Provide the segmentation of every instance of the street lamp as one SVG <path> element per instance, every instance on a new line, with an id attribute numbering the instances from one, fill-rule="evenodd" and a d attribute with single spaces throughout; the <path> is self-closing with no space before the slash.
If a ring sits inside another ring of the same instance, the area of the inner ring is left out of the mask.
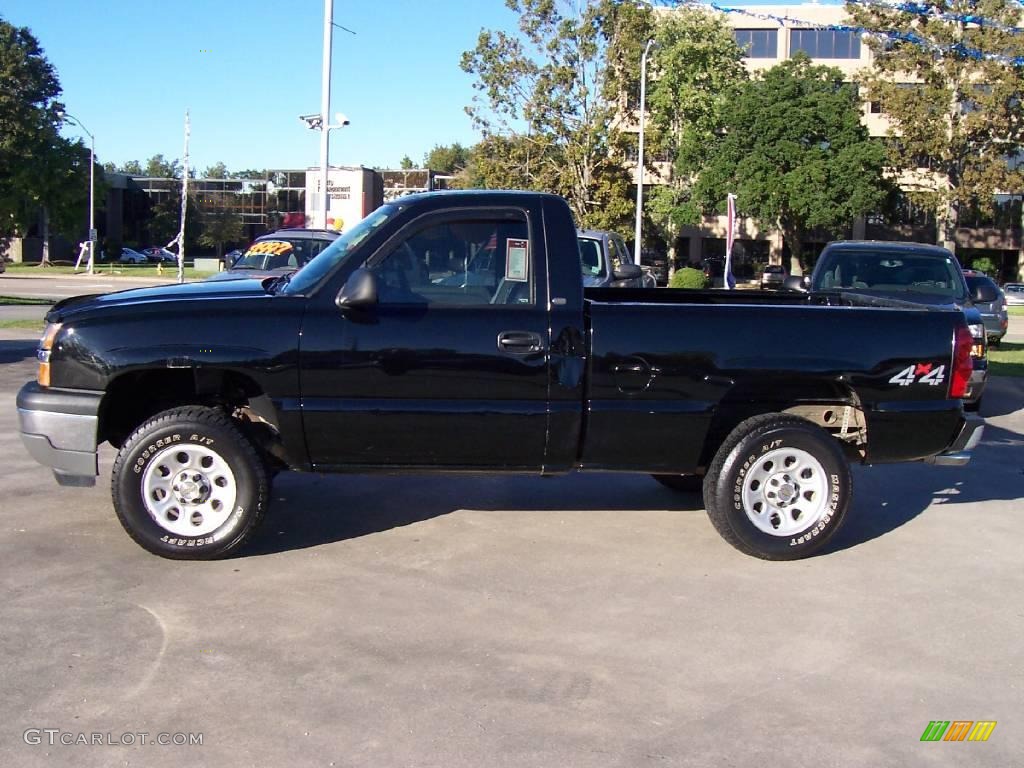
<path id="1" fill-rule="evenodd" d="M 647 64 L 648 55 L 652 47 L 657 45 L 656 41 L 652 39 L 647 42 L 642 56 L 641 65 L 640 97 L 639 110 L 638 168 L 637 190 L 636 197 L 636 208 L 634 260 L 637 265 L 641 264 L 642 215 L 644 174 L 644 141 Z"/>
<path id="2" fill-rule="evenodd" d="M 300 120 L 306 123 L 309 129 L 322 131 L 321 142 L 320 181 L 321 196 L 320 203 L 320 212 L 323 228 L 327 228 L 328 195 L 327 191 L 328 171 L 328 140 L 330 131 L 348 126 L 350 122 L 349 118 L 343 113 L 336 113 L 335 118 L 337 122 L 333 124 L 328 123 L 327 114 L 325 113 L 298 116 Z"/>
<path id="3" fill-rule="evenodd" d="M 95 221 L 94 188 L 95 146 L 95 137 L 77 118 L 60 109 L 57 113 L 59 118 L 69 120 L 79 126 L 90 138 L 90 178 L 89 201 L 89 255 L 87 267 L 87 274 L 92 275 L 94 267 L 95 245 Z"/>

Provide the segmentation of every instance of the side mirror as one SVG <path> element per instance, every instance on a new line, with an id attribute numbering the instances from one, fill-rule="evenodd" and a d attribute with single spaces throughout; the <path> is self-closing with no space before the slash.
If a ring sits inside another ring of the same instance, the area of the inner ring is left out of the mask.
<path id="1" fill-rule="evenodd" d="M 996 290 L 989 284 L 985 283 L 980 283 L 974 288 L 972 299 L 978 302 L 987 303 L 995 301 L 998 297 Z"/>
<path id="2" fill-rule="evenodd" d="M 810 289 L 810 275 L 796 276 L 786 276 L 783 282 L 783 288 L 788 291 L 805 292 Z"/>
<path id="3" fill-rule="evenodd" d="M 340 309 L 357 308 L 366 308 L 378 304 L 378 287 L 376 274 L 372 271 L 364 268 L 359 268 L 351 275 L 337 295 L 335 303 Z"/>
<path id="4" fill-rule="evenodd" d="M 643 271 L 641 267 L 634 264 L 621 264 L 618 268 L 614 270 L 613 275 L 614 279 L 623 281 L 639 279 L 642 275 Z"/>

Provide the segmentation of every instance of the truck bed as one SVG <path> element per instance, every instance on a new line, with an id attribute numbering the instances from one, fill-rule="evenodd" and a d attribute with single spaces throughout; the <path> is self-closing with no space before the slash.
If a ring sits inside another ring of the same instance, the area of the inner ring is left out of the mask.
<path id="1" fill-rule="evenodd" d="M 935 312 L 916 307 L 856 306 L 838 294 L 809 295 L 755 291 L 722 291 L 593 289 L 584 292 L 587 334 L 590 338 L 586 400 L 588 422 L 582 465 L 601 468 L 626 463 L 649 467 L 658 456 L 664 471 L 689 472 L 707 460 L 700 452 L 717 419 L 757 401 L 763 409 L 766 392 L 773 410 L 782 411 L 794 403 L 823 402 L 842 403 L 863 411 L 871 438 L 865 459 L 869 462 L 904 461 L 928 456 L 950 442 L 962 423 L 961 402 L 948 397 L 953 332 L 963 316 L 957 311 Z M 934 382 L 893 383 L 902 370 L 919 365 L 943 370 Z"/>

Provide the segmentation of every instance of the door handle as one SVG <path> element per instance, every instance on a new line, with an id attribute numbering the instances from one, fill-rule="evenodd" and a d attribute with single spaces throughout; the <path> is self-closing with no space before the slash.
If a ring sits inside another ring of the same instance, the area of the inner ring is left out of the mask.
<path id="1" fill-rule="evenodd" d="M 526 331 L 503 331 L 497 335 L 497 345 L 500 350 L 510 354 L 519 355 L 526 355 L 541 352 L 543 348 L 543 340 L 540 334 Z"/>

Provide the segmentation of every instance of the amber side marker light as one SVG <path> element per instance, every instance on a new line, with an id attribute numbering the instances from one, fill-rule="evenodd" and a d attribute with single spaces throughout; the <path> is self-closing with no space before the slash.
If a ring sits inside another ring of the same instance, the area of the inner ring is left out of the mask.
<path id="1" fill-rule="evenodd" d="M 61 327 L 61 323 L 48 323 L 43 333 L 37 352 L 37 357 L 39 364 L 37 379 L 38 384 L 42 386 L 50 387 L 50 360 L 52 348 L 55 338 Z"/>

